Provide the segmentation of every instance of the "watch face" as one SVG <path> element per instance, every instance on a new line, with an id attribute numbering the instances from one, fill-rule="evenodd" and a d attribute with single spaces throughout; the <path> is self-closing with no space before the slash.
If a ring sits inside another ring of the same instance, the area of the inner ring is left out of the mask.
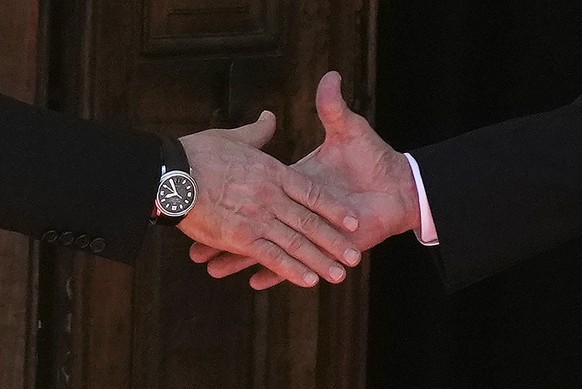
<path id="1" fill-rule="evenodd" d="M 156 204 L 159 210 L 167 216 L 176 217 L 185 215 L 195 204 L 198 194 L 198 189 L 194 180 L 186 173 L 179 171 L 172 171 L 163 175 L 160 182 L 156 199 Z"/>

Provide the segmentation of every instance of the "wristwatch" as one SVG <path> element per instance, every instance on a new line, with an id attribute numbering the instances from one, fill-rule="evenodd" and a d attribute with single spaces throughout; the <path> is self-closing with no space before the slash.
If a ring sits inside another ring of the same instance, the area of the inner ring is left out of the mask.
<path id="1" fill-rule="evenodd" d="M 162 164 L 162 173 L 155 200 L 154 223 L 166 225 L 177 225 L 195 205 L 199 192 L 197 183 L 191 174 L 191 169 L 186 154 L 182 145 L 178 139 L 163 136 L 160 136 L 161 142 Z"/>

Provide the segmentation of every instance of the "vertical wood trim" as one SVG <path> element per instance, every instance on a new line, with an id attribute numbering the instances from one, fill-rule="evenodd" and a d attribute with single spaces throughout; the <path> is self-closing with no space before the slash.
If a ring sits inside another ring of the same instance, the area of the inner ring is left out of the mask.
<path id="1" fill-rule="evenodd" d="M 35 386 L 36 364 L 36 347 L 38 292 L 38 245 L 23 235 L 0 230 L 0 243 L 2 254 L 0 261 L 0 342 L 0 387 L 18 387 L 31 388 Z M 1 30 L 0 34 L 3 38 L 1 45 L 3 61 L 0 65 L 0 91 L 29 103 L 34 103 L 38 94 L 43 90 L 43 86 L 37 82 L 44 74 L 41 64 L 44 42 L 39 42 L 40 8 L 38 0 L 3 2 L 0 6 L 3 21 L 7 22 Z"/>
<path id="2" fill-rule="evenodd" d="M 71 388 L 83 388 L 87 387 L 85 372 L 86 354 L 86 342 L 83 334 L 83 330 L 87 324 L 83 317 L 85 310 L 85 301 L 82 297 L 86 294 L 84 290 L 85 273 L 86 265 L 81 266 L 78 262 L 72 265 L 71 277 L 73 289 L 72 316 L 70 342 L 70 348 L 72 355 L 70 366 L 71 372 Z"/>
<path id="3" fill-rule="evenodd" d="M 357 389 L 366 387 L 367 347 L 370 255 L 366 252 L 360 266 L 349 270 L 346 280 L 340 285 L 322 285 L 320 296 L 321 313 L 318 362 L 317 367 L 317 388 Z M 377 4 L 375 0 L 334 0 L 331 7 L 335 10 L 330 21 L 330 27 L 332 40 L 329 61 L 332 67 L 341 72 L 343 80 L 342 91 L 351 109 L 365 116 L 373 123 L 373 112 L 375 80 L 375 52 L 376 36 L 375 27 L 377 11 Z"/>
<path id="4" fill-rule="evenodd" d="M 49 35 L 50 13 L 51 0 L 39 1 L 38 25 L 37 40 L 38 40 L 37 51 L 37 64 L 36 91 L 35 101 L 37 105 L 47 106 L 48 90 L 50 51 L 49 47 L 50 43 Z"/>
<path id="5" fill-rule="evenodd" d="M 82 253 L 70 253 L 59 252 L 57 261 L 61 262 L 70 254 L 71 264 L 67 269 L 61 266 L 60 277 L 70 278 L 73 291 L 71 329 L 65 345 L 70 353 L 67 363 L 71 373 L 69 387 L 120 387 L 127 388 L 131 386 L 132 351 L 132 303 L 133 271 L 131 267 Z M 96 56 L 94 42 L 99 29 L 94 23 L 101 23 L 99 3 L 92 0 L 58 2 L 57 16 L 61 25 L 53 27 L 62 46 L 58 46 L 58 67 L 52 70 L 60 75 L 61 85 L 52 86 L 61 93 L 52 97 L 55 107 L 69 114 L 91 120 L 100 114 L 95 112 L 94 100 Z M 62 299 L 65 291 L 57 290 L 56 300 Z M 108 315 L 100 315 L 106 303 Z"/>
<path id="6" fill-rule="evenodd" d="M 365 255 L 362 265 L 350 272 L 342 285 L 329 285 L 324 282 L 317 288 L 306 290 L 291 286 L 280 287 L 269 293 L 269 319 L 270 323 L 266 387 L 289 388 L 364 388 L 366 383 L 367 320 L 368 314 L 369 256 Z M 343 93 L 351 107 L 371 119 L 375 78 L 371 48 L 375 46 L 375 21 L 376 3 L 365 0 L 351 1 L 344 0 L 306 1 L 290 4 L 290 23 L 287 52 L 288 74 L 286 94 L 293 97 L 286 108 L 283 127 L 296 133 L 286 135 L 296 143 L 291 153 L 291 161 L 297 160 L 322 142 L 323 135 L 314 107 L 315 90 L 320 78 L 327 70 L 339 70 L 343 78 Z M 303 75 L 300 79 L 290 76 L 296 74 Z"/>
<path id="7" fill-rule="evenodd" d="M 0 356 L 0 387 L 15 388 L 24 386 L 26 344 L 27 328 L 27 293 L 29 289 L 29 263 L 28 238 L 22 235 L 13 232 L 1 231 L 0 236 Z"/>
<path id="8" fill-rule="evenodd" d="M 375 123 L 376 101 L 377 67 L 377 58 L 378 10 L 378 0 L 368 0 L 369 2 L 368 6 L 369 10 L 368 12 L 367 47 L 367 96 L 369 100 L 369 104 L 365 112 L 365 116 L 369 120 L 373 127 Z"/>
<path id="9" fill-rule="evenodd" d="M 40 60 L 38 55 L 40 47 L 39 41 L 40 21 L 40 12 L 41 10 L 39 2 L 41 0 L 30 0 L 29 5 L 29 18 L 25 28 L 30 35 L 26 47 L 26 64 L 30 64 L 29 70 L 25 81 L 26 91 L 26 102 L 35 103 L 38 92 L 39 61 Z"/>
<path id="10" fill-rule="evenodd" d="M 84 346 L 85 346 L 83 378 L 87 388 L 131 388 L 131 373 L 132 315 L 132 299 L 133 271 L 128 265 L 93 257 L 87 257 L 85 272 L 83 279 L 83 290 L 84 308 L 82 312 Z M 107 315 L 102 315 L 104 303 L 107 307 Z"/>
<path id="11" fill-rule="evenodd" d="M 0 46 L 3 57 L 0 66 L 0 92 L 29 103 L 34 103 L 37 90 L 38 64 L 37 51 L 39 47 L 38 39 L 39 17 L 40 9 L 39 0 L 4 0 L 0 5 L 0 14 L 4 23 L 0 28 L 0 35 L 2 39 Z"/>
<path id="12" fill-rule="evenodd" d="M 27 301 L 27 323 L 26 352 L 24 382 L 24 388 L 32 389 L 37 387 L 38 353 L 39 312 L 40 275 L 41 247 L 41 242 L 29 239 L 29 283 Z M 36 22 L 36 44 L 32 45 L 31 51 L 34 52 L 36 69 L 34 81 L 31 85 L 35 94 L 34 100 L 37 105 L 47 106 L 49 70 L 49 43 L 48 32 L 50 17 L 50 0 L 45 1 L 35 0 L 34 9 L 31 13 Z"/>
<path id="13" fill-rule="evenodd" d="M 30 241 L 29 246 L 30 250 L 29 255 L 29 261 L 28 282 L 29 284 L 27 296 L 27 326 L 24 375 L 24 383 L 23 387 L 27 389 L 32 389 L 36 387 L 36 376 L 38 356 L 37 351 L 38 320 L 39 278 L 40 243 L 36 241 Z"/>
<path id="14" fill-rule="evenodd" d="M 253 346 L 254 350 L 253 361 L 253 389 L 264 389 L 268 388 L 265 373 L 267 369 L 268 343 L 268 326 L 269 304 L 270 304 L 268 292 L 257 292 L 255 297 L 254 308 L 254 332 Z"/>
<path id="15" fill-rule="evenodd" d="M 314 106 L 316 88 L 320 78 L 329 68 L 327 53 L 329 49 L 329 27 L 328 20 L 331 12 L 329 0 L 304 0 L 286 3 L 289 23 L 285 54 L 287 67 L 284 71 L 286 77 L 285 96 L 293 96 L 287 100 L 283 117 L 283 137 L 292 141 L 294 146 L 289 149 L 290 159 L 283 162 L 293 162 L 301 158 L 320 144 L 324 138 Z M 311 289 L 303 289 L 288 284 L 280 286 L 269 292 L 269 330 L 267 358 L 266 386 L 270 388 L 290 389 L 295 388 L 309 389 L 316 387 L 316 373 L 319 341 L 318 336 L 320 315 L 319 286 Z"/>
<path id="16" fill-rule="evenodd" d="M 160 363 L 162 357 L 160 341 L 160 298 L 161 278 L 162 242 L 160 230 L 150 229 L 147 234 L 142 252 L 138 257 L 143 259 L 135 263 L 134 292 L 134 319 L 133 338 L 140 341 L 133 343 L 132 387 L 141 389 L 156 388 L 161 386 L 160 372 L 161 368 Z"/>
<path id="17" fill-rule="evenodd" d="M 42 276 L 49 278 L 44 283 L 47 288 L 41 297 L 45 304 L 51 307 L 51 317 L 42 318 L 51 322 L 45 325 L 44 332 L 51 332 L 45 335 L 48 348 L 41 357 L 50 361 L 43 361 L 39 377 L 46 381 L 38 383 L 44 387 L 85 387 L 85 346 L 86 340 L 83 333 L 86 304 L 83 298 L 86 286 L 85 267 L 87 263 L 86 258 L 67 249 L 43 249 L 45 266 L 53 274 Z M 48 1 L 43 2 L 44 25 L 40 37 L 46 42 L 44 67 L 46 76 L 38 79 L 44 86 L 44 93 L 39 93 L 39 97 L 45 100 L 49 108 L 78 116 L 85 117 L 82 80 L 84 62 L 82 53 L 85 48 L 82 41 L 88 32 L 85 15 L 86 1 Z"/>

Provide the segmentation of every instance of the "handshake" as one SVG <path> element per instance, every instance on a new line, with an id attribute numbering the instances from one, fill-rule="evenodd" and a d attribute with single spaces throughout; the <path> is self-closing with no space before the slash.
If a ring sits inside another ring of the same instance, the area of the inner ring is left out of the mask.
<path id="1" fill-rule="evenodd" d="M 190 258 L 196 263 L 208 263 L 208 271 L 213 277 L 222 278 L 257 264 L 263 267 L 250 279 L 250 285 L 257 290 L 266 289 L 287 279 L 298 286 L 309 287 L 316 285 L 321 277 L 331 283 L 343 282 L 346 273 L 343 265 L 353 267 L 359 263 L 362 251 L 372 247 L 390 236 L 418 228 L 420 224 L 418 197 L 413 175 L 405 156 L 395 151 L 377 135 L 366 120 L 349 109 L 341 96 L 341 76 L 332 71 L 322 78 L 317 91 L 316 107 L 326 133 L 324 143 L 292 166 L 287 166 L 258 150 L 272 137 L 276 126 L 274 114 L 264 111 L 257 122 L 232 130 L 210 130 L 180 138 L 201 191 L 197 203 L 177 227 L 195 241 L 190 250 Z"/>

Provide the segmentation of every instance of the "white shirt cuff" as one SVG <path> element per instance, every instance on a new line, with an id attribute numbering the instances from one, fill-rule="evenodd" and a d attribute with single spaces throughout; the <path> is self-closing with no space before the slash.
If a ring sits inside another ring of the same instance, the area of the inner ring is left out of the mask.
<path id="1" fill-rule="evenodd" d="M 418 194 L 420 210 L 421 224 L 420 230 L 414 230 L 415 235 L 420 243 L 426 246 L 435 246 L 439 244 L 438 236 L 428 201 L 419 166 L 415 159 L 408 153 L 404 153 L 412 170 Z"/>

